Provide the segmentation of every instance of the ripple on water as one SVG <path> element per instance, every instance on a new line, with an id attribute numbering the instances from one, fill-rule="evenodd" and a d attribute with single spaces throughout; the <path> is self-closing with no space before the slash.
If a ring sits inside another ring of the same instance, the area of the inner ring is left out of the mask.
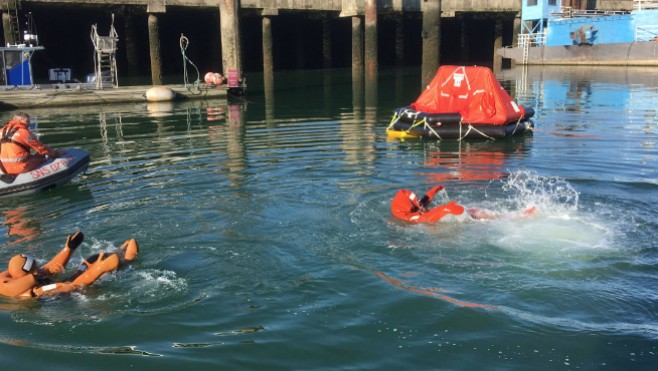
<path id="1" fill-rule="evenodd" d="M 276 92 L 277 104 L 273 109 L 252 94 L 247 104 L 229 106 L 212 122 L 205 103 L 180 102 L 167 107 L 95 107 L 93 112 L 42 113 L 38 128 L 52 146 L 81 146 L 93 157 L 88 173 L 55 192 L 3 203 L 9 235 L 3 237 L 2 258 L 26 249 L 40 257 L 48 257 L 71 230 L 80 229 L 89 237 L 72 263 L 93 252 L 111 248 L 132 235 L 140 240 L 140 260 L 79 293 L 16 306 L 3 304 L 1 342 L 40 349 L 43 360 L 61 359 L 50 351 L 114 354 L 160 354 L 172 368 L 196 363 L 233 368 L 342 368 L 346 367 L 384 369 L 403 365 L 417 368 L 476 369 L 485 364 L 504 369 L 545 368 L 648 367 L 655 364 L 656 261 L 656 172 L 655 87 L 596 82 L 575 74 L 563 80 L 551 81 L 552 69 L 542 68 L 540 77 L 529 75 L 528 86 L 511 89 L 535 106 L 537 130 L 532 136 L 492 142 L 387 141 L 385 131 L 393 107 L 400 106 L 400 88 L 380 85 L 378 108 L 353 106 L 351 84 L 331 85 L 326 96 L 317 78 L 294 82 L 315 84 L 312 89 Z M 390 200 L 400 187 L 422 192 L 440 182 L 448 189 L 436 201 L 451 199 L 506 217 L 491 221 L 452 220 L 432 225 L 410 225 L 391 219 Z M 533 206 L 538 209 L 532 217 L 518 217 L 518 211 Z M 151 367 L 136 357 L 122 357 L 136 367 Z M 403 79 L 414 95 L 418 88 L 417 79 Z M 293 349 L 294 357 L 279 357 L 282 348 Z M 624 76 L 615 69 L 606 75 L 617 80 Z M 26 361 L 20 348 L 11 358 Z M 263 359 L 279 360 L 265 365 Z"/>

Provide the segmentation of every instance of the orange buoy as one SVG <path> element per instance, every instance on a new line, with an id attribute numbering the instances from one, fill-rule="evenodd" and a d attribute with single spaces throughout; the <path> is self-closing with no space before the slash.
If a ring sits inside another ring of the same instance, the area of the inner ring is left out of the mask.
<path id="1" fill-rule="evenodd" d="M 216 72 L 209 72 L 204 76 L 204 80 L 207 84 L 214 85 L 220 85 L 222 84 L 224 80 L 221 74 L 220 74 Z"/>

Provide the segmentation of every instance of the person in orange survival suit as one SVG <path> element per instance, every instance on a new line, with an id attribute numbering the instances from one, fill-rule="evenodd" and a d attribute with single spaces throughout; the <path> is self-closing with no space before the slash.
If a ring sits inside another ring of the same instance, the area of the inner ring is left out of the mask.
<path id="1" fill-rule="evenodd" d="M 0 170 L 6 174 L 16 175 L 30 171 L 34 169 L 46 161 L 46 156 L 53 158 L 58 157 L 61 153 L 43 144 L 29 129 L 30 117 L 27 113 L 21 112 L 15 114 L 12 120 L 3 127 L 0 136 Z M 31 149 L 36 150 L 37 154 L 31 154 Z"/>
<path id="2" fill-rule="evenodd" d="M 428 209 L 428 205 L 430 204 L 436 193 L 444 189 L 443 185 L 439 185 L 432 188 L 420 199 L 412 191 L 400 189 L 392 200 L 391 209 L 394 216 L 400 219 L 415 223 L 426 222 L 432 223 L 438 221 L 447 215 L 453 215 L 458 216 L 464 214 L 465 209 L 454 200 L 446 204 L 438 206 L 432 209 Z"/>
<path id="3" fill-rule="evenodd" d="M 400 189 L 394 197 L 391 204 L 391 209 L 394 216 L 400 219 L 416 223 L 424 222 L 429 223 L 437 222 L 448 215 L 460 216 L 465 214 L 469 217 L 475 220 L 489 220 L 500 219 L 501 217 L 530 216 L 535 213 L 536 207 L 532 206 L 516 214 L 499 214 L 495 212 L 484 209 L 473 208 L 467 209 L 453 200 L 446 204 L 440 205 L 430 209 L 428 206 L 438 191 L 444 190 L 444 186 L 439 185 L 432 188 L 419 200 L 415 193 L 408 190 Z"/>
<path id="4" fill-rule="evenodd" d="M 68 292 L 85 285 L 90 285 L 105 273 L 116 270 L 122 265 L 134 260 L 138 253 L 138 243 L 133 239 L 126 240 L 120 247 L 119 251 L 107 254 L 103 252 L 88 257 L 74 274 L 64 281 L 58 282 L 52 282 L 52 278 L 63 270 L 76 248 L 82 243 L 84 236 L 80 231 L 67 237 L 65 247 L 40 269 L 34 258 L 25 254 L 13 256 L 8 265 L 8 269 L 0 274 L 0 295 L 12 297 L 39 297 L 45 295 Z"/>

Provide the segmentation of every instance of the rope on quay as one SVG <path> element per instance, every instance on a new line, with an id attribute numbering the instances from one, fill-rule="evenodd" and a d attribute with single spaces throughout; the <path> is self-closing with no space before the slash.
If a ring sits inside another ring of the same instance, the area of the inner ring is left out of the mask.
<path id="1" fill-rule="evenodd" d="M 180 46 L 183 59 L 184 75 L 184 83 L 186 88 L 190 93 L 195 94 L 200 94 L 202 91 L 200 87 L 201 80 L 199 71 L 195 64 L 186 56 L 186 51 L 189 46 L 189 40 L 181 33 L 180 42 Z M 195 68 L 197 74 L 197 78 L 192 85 L 190 84 L 188 78 L 187 65 L 188 63 Z"/>

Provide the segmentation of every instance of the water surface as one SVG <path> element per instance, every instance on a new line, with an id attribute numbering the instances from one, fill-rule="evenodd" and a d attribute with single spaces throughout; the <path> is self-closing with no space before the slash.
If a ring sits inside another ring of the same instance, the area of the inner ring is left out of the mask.
<path id="1" fill-rule="evenodd" d="M 1 238 L 0 261 L 7 261 L 16 253 L 27 252 L 44 261 L 62 247 L 67 234 L 81 229 L 87 238 L 71 262 L 71 270 L 87 255 L 115 247 L 131 236 L 140 241 L 141 258 L 128 268 L 105 277 L 88 289 L 71 295 L 36 301 L 0 300 L 0 358 L 6 367 L 65 369 L 179 369 L 190 366 L 217 369 L 645 369 L 656 367 L 658 294 L 657 199 L 658 71 L 645 68 L 535 68 L 505 71 L 498 76 L 519 103 L 536 108 L 534 135 L 493 142 L 440 142 L 387 140 L 385 130 L 395 107 L 409 104 L 419 93 L 418 70 L 381 71 L 376 89 L 359 89 L 344 71 L 279 73 L 272 92 L 252 83 L 244 104 L 209 101 L 31 110 L 42 140 L 55 147 L 81 147 L 93 158 L 87 173 L 63 187 L 42 194 L 1 200 L 5 233 Z M 508 217 L 493 221 L 450 220 L 433 225 L 411 225 L 392 219 L 389 202 L 400 187 L 422 193 L 438 183 L 448 190 L 439 199 L 455 199 L 466 206 L 484 208 Z M 515 211 L 537 206 L 536 215 L 522 218 Z"/>

